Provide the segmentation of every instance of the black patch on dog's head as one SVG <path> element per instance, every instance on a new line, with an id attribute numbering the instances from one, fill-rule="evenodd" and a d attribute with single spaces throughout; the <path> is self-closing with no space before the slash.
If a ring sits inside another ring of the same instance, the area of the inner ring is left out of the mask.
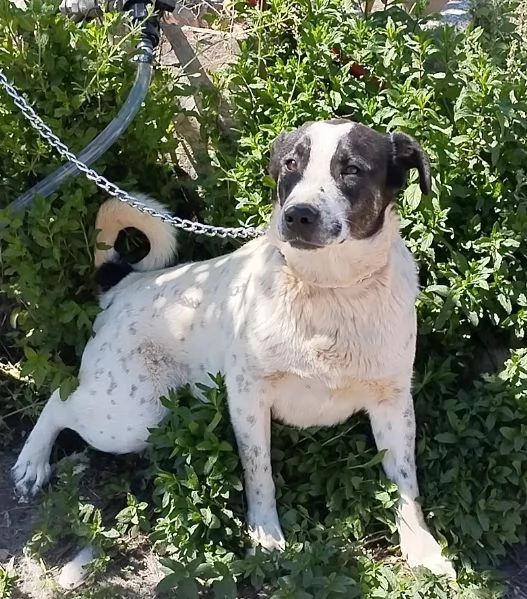
<path id="1" fill-rule="evenodd" d="M 331 161 L 331 172 L 340 191 L 349 201 L 347 220 L 353 238 L 364 239 L 376 234 L 383 227 L 386 210 L 394 200 L 396 192 L 405 184 L 408 172 L 412 168 L 418 168 L 421 189 L 425 194 L 431 190 L 430 166 L 427 156 L 413 138 L 403 133 L 383 134 L 357 123 L 346 136 L 342 138 Z"/>
<path id="2" fill-rule="evenodd" d="M 294 187 L 300 180 L 309 160 L 311 145 L 311 139 L 305 135 L 307 129 L 312 123 L 308 122 L 298 129 L 291 132 L 282 132 L 275 140 L 272 145 L 269 167 L 269 173 L 278 184 L 273 194 L 273 201 L 279 200 L 282 205 L 289 195 Z M 296 161 L 297 165 L 297 170 L 293 172 L 286 169 L 286 162 L 289 158 Z"/>
<path id="3" fill-rule="evenodd" d="M 331 174 L 341 194 L 348 202 L 346 210 L 346 218 L 352 237 L 358 239 L 362 239 L 372 236 L 382 228 L 387 207 L 393 199 L 393 193 L 386 186 L 388 167 L 388 162 L 391 156 L 391 147 L 386 135 L 381 134 L 365 126 L 357 124 L 340 140 L 330 163 Z"/>

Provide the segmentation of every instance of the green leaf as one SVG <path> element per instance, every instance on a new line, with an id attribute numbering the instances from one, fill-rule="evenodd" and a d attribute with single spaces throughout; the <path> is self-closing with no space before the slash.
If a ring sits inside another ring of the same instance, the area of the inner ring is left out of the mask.
<path id="1" fill-rule="evenodd" d="M 416 210 L 421 202 L 422 197 L 422 193 L 420 189 L 419 184 L 415 183 L 411 183 L 407 188 L 404 195 L 405 200 L 410 210 Z"/>

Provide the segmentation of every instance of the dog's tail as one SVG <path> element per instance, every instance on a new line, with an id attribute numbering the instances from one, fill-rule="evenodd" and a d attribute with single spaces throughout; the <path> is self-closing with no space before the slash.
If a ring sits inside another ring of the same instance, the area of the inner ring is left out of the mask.
<path id="1" fill-rule="evenodd" d="M 94 255 L 94 262 L 96 269 L 96 279 L 104 291 L 112 287 L 133 270 L 138 271 L 148 271 L 164 268 L 173 260 L 177 249 L 176 233 L 173 226 L 143 212 L 115 198 L 107 201 L 101 206 L 96 217 L 97 245 L 105 246 L 102 248 L 96 247 Z M 114 246 L 120 231 L 128 228 L 134 228 L 139 230 L 147 237 L 150 247 L 148 254 L 141 260 L 134 264 L 130 264 L 123 260 Z M 137 200 L 157 212 L 167 214 L 166 210 L 160 203 L 143 195 L 135 194 Z"/>

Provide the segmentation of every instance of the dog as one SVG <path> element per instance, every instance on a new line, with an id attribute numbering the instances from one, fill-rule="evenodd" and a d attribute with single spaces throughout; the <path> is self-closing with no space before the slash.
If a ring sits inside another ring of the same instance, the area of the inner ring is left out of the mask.
<path id="1" fill-rule="evenodd" d="M 224 257 L 162 269 L 177 251 L 173 227 L 114 199 L 102 204 L 95 223 L 105 248 L 94 251 L 98 277 L 103 289 L 101 309 L 82 357 L 78 388 L 63 402 L 57 390 L 52 394 L 12 469 L 15 485 L 20 495 L 35 494 L 50 477 L 49 456 L 56 436 L 62 428 L 71 428 L 98 450 L 115 453 L 140 452 L 147 446 L 148 429 L 159 424 L 166 412 L 159 400 L 169 389 L 197 383 L 210 384 L 209 372 L 225 374 L 229 411 L 244 472 L 248 530 L 253 542 L 268 550 L 283 549 L 285 541 L 278 518 L 270 455 L 270 418 L 298 427 L 331 426 L 342 422 L 361 409 L 368 413 L 378 450 L 387 450 L 382 463 L 388 477 L 397 484 L 401 496 L 396 517 L 402 553 L 411 567 L 424 566 L 436 574 L 456 574 L 426 526 L 420 506 L 414 454 L 415 422 L 411 387 L 416 337 L 417 270 L 413 257 L 401 239 L 394 199 L 412 169 L 417 169 L 423 194 L 431 188 L 430 161 L 413 137 L 403 133 L 382 134 L 355 122 L 338 119 L 307 123 L 295 131 L 280 134 L 272 145 L 269 172 L 276 183 L 270 224 L 265 234 Z M 136 266 L 122 262 L 113 246 L 120 230 L 131 226 L 144 231 L 151 245 L 148 255 Z M 160 212 L 163 208 L 152 200 L 141 200 Z"/>

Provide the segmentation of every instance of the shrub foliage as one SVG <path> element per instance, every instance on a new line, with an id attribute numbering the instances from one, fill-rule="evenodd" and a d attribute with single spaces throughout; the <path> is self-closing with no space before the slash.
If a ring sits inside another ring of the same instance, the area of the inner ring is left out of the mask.
<path id="1" fill-rule="evenodd" d="M 172 414 L 153 434 L 149 480 L 155 492 L 148 499 L 152 527 L 151 538 L 165 558 L 168 575 L 162 586 L 178 589 L 179 596 L 195 596 L 200 585 L 211 586 L 216 597 L 234 597 L 245 584 L 267 588 L 272 597 L 470 597 L 491 587 L 470 569 L 496 563 L 508 544 L 524 540 L 527 505 L 527 355 L 523 347 L 527 317 L 525 232 L 527 228 L 527 77 L 524 66 L 527 57 L 510 20 L 513 2 L 502 3 L 493 18 L 483 11 L 481 23 L 493 26 L 461 33 L 447 27 L 427 28 L 425 19 L 394 8 L 363 19 L 336 0 L 272 1 L 263 12 L 244 3 L 237 6 L 250 31 L 240 43 L 240 58 L 217 77 L 217 87 L 233 107 L 237 135 L 226 137 L 218 127 L 217 94 L 204 93 L 205 111 L 198 115 L 216 172 L 197 183 L 204 199 L 197 215 L 217 224 L 263 223 L 269 212 L 268 148 L 277 133 L 311 120 L 343 115 L 386 132 L 397 128 L 415 136 L 432 158 L 434 176 L 432 194 L 423 197 L 414 178 L 399 199 L 403 236 L 420 264 L 419 333 L 415 385 L 418 432 L 418 465 L 425 510 L 434 531 L 464 571 L 457 586 L 449 588 L 430 579 L 405 577 L 400 568 L 370 561 L 367 556 L 385 556 L 395 538 L 394 517 L 395 489 L 383 476 L 365 419 L 357 418 L 336 429 L 300 431 L 274 425 L 273 452 L 281 516 L 290 546 L 283 556 L 257 554 L 244 560 L 243 505 L 240 471 L 221 384 L 209 390 L 210 404 L 198 404 L 184 393 L 167 398 Z M 78 178 L 64 186 L 51 200 L 38 202 L 2 232 L 2 287 L 12 326 L 1 329 L 5 358 L 19 363 L 28 382 L 5 383 L 10 398 L 2 412 L 36 412 L 24 384 L 46 393 L 56 384 L 70 385 L 96 310 L 89 284 L 94 211 L 102 198 L 90 183 Z M 107 15 L 103 25 L 74 25 L 55 15 L 54 8 L 35 2 L 26 14 L 0 1 L 0 51 L 5 72 L 65 142 L 79 150 L 111 119 L 130 87 L 134 68 L 127 60 L 130 43 L 111 44 L 107 36 L 118 31 L 119 17 Z M 175 159 L 174 115 L 178 97 L 190 91 L 160 69 L 143 109 L 127 134 L 96 164 L 101 172 L 127 188 L 138 188 L 188 212 Z M 0 93 L 2 145 L 0 152 L 0 203 L 2 207 L 58 163 Z M 187 239 L 189 256 L 220 250 L 219 245 L 199 249 Z"/>

